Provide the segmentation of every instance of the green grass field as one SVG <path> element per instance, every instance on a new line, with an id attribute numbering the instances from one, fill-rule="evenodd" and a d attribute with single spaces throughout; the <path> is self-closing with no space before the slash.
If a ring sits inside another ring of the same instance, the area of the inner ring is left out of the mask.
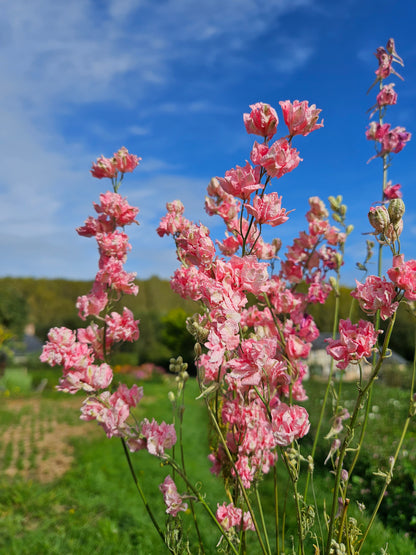
<path id="1" fill-rule="evenodd" d="M 3 393 L 0 402 L 0 554 L 129 554 L 152 555 L 166 552 L 147 515 L 135 490 L 119 439 L 106 439 L 101 429 L 93 422 L 86 423 L 79 420 L 79 407 L 83 397 L 60 394 L 48 388 L 41 393 Z M 380 388 L 374 392 L 368 435 L 360 471 L 368 481 L 376 469 L 383 466 L 391 453 L 401 420 L 405 417 L 408 404 L 406 394 L 401 390 Z M 190 381 L 187 387 L 184 446 L 188 474 L 195 483 L 202 483 L 208 501 L 215 511 L 217 502 L 226 501 L 221 482 L 210 474 L 208 459 L 208 429 L 207 418 L 201 402 L 195 400 L 197 393 L 196 383 Z M 400 480 L 394 492 L 386 498 L 387 509 L 383 524 L 377 521 L 362 554 L 382 553 L 381 549 L 388 545 L 388 554 L 408 555 L 416 552 L 408 530 L 416 538 L 411 522 L 412 518 L 416 521 L 416 507 L 411 505 L 414 486 L 406 487 L 406 502 L 400 496 Z M 170 471 L 144 451 L 133 455 L 134 466 L 159 522 L 164 523 L 166 516 L 162 498 L 158 486 Z M 144 384 L 145 395 L 137 416 L 171 421 L 171 411 L 167 396 L 170 385 L 161 381 Z M 398 467 L 398 476 L 412 476 L 416 455 L 415 428 L 412 424 Z M 214 553 L 219 536 L 199 505 L 197 509 L 207 554 Z M 315 472 L 314 486 L 319 506 L 331 495 L 328 470 Z M 305 404 L 310 412 L 312 423 L 316 422 L 323 385 L 311 381 L 307 386 L 310 399 Z M 272 479 L 268 477 L 261 485 L 266 521 L 271 531 L 273 518 Z M 184 528 L 192 533 L 191 553 L 198 554 L 191 516 L 184 513 Z M 279 466 L 281 500 L 283 504 L 287 481 L 284 467 Z M 290 536 L 295 522 L 289 514 L 286 533 L 288 554 L 291 546 Z M 317 454 L 317 463 L 325 457 L 330 443 L 322 442 L 323 447 Z M 360 496 L 366 483 L 357 481 L 356 490 Z M 249 543 L 248 554 L 257 555 L 258 549 Z M 348 385 L 346 389 L 351 397 L 356 386 Z M 307 553 L 313 553 L 313 541 L 309 541 Z M 358 516 L 358 508 L 355 504 L 350 511 Z M 33 383 L 39 381 L 39 375 L 32 375 Z M 390 513 L 400 520 L 387 520 Z M 399 530 L 401 512 L 403 527 Z"/>

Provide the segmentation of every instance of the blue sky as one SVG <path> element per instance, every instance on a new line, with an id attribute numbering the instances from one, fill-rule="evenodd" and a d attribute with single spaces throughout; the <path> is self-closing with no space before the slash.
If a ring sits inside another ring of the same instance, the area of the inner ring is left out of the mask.
<path id="1" fill-rule="evenodd" d="M 295 171 L 275 182 L 274 188 L 283 198 L 283 207 L 295 210 L 287 223 L 274 230 L 286 246 L 303 227 L 308 197 L 342 194 L 349 208 L 348 221 L 356 226 L 348 241 L 344 283 L 351 283 L 360 276 L 353 266 L 365 256 L 365 232 L 369 231 L 366 215 L 371 204 L 381 198 L 381 161 L 367 162 L 374 150 L 363 134 L 368 123 L 367 109 L 375 103 L 375 89 L 366 96 L 378 64 L 373 52 L 394 36 L 398 53 L 405 60 L 404 83 L 395 77 L 398 104 L 389 111 L 386 120 L 416 132 L 416 42 L 414 36 L 414 0 L 340 0 L 117 0 L 56 2 L 51 0 L 16 0 L 3 4 L 0 25 L 0 113 L 1 119 L 0 234 L 1 276 L 62 277 L 72 279 L 93 279 L 98 259 L 94 240 L 80 237 L 73 230 L 93 213 L 92 203 L 107 187 L 106 180 L 96 180 L 89 175 L 90 163 L 102 154 L 109 156 L 122 145 L 144 159 L 135 173 L 126 177 L 120 192 L 140 208 L 140 226 L 129 229 L 133 249 L 126 268 L 144 279 L 156 274 L 167 279 L 177 266 L 172 240 L 158 237 L 155 230 L 168 202 L 179 197 L 185 204 L 187 218 L 208 224 L 216 235 L 222 236 L 221 222 L 204 214 L 203 205 L 206 186 L 212 176 L 223 176 L 227 169 L 246 163 L 254 137 L 246 134 L 241 116 L 256 101 L 270 102 L 280 113 L 279 100 L 307 100 L 323 110 L 324 128 L 294 142 L 304 160 Z M 402 186 L 407 209 L 402 245 L 406 258 L 416 258 L 415 140 L 394 158 L 388 178 Z M 279 136 L 286 134 L 282 117 Z"/>

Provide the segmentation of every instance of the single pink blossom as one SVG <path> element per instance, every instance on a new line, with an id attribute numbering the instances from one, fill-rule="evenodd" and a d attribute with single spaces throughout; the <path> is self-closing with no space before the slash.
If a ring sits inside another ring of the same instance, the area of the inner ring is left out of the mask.
<path id="1" fill-rule="evenodd" d="M 412 260 L 404 261 L 404 255 L 397 255 L 393 257 L 393 263 L 392 268 L 389 269 L 387 273 L 390 279 L 396 286 L 404 291 L 404 297 L 411 301 L 416 300 L 416 260 Z"/>
<path id="2" fill-rule="evenodd" d="M 397 309 L 399 303 L 394 301 L 396 294 L 394 283 L 387 281 L 384 277 L 382 278 L 372 275 L 373 276 L 368 276 L 363 284 L 359 283 L 356 279 L 356 289 L 350 294 L 357 299 L 362 310 L 368 314 L 375 314 L 379 309 L 380 313 L 380 317 L 384 320 L 392 316 Z"/>
<path id="3" fill-rule="evenodd" d="M 281 207 L 281 203 L 282 197 L 279 197 L 277 193 L 273 192 L 262 196 L 257 195 L 254 197 L 252 205 L 248 204 L 245 205 L 247 212 L 253 216 L 258 224 L 262 224 L 266 223 L 274 227 L 285 223 L 288 219 L 286 210 Z"/>
<path id="4" fill-rule="evenodd" d="M 205 226 L 201 224 L 200 225 L 192 224 L 183 230 L 178 236 L 176 241 L 180 259 L 185 261 L 187 264 L 191 264 L 199 266 L 209 266 L 212 264 L 215 254 L 215 247 L 213 242 L 209 235 L 209 229 Z"/>
<path id="5" fill-rule="evenodd" d="M 99 249 L 101 255 L 109 257 L 113 256 L 119 259 L 124 263 L 126 260 L 127 252 L 132 249 L 128 241 L 128 235 L 125 233 L 117 230 L 111 233 L 97 233 L 96 238 Z"/>
<path id="6" fill-rule="evenodd" d="M 262 157 L 266 155 L 269 149 L 269 146 L 265 143 L 257 143 L 257 141 L 255 141 L 253 145 L 251 153 L 250 158 L 254 165 L 260 165 Z"/>
<path id="7" fill-rule="evenodd" d="M 190 221 L 183 217 L 184 207 L 181 201 L 177 200 L 166 204 L 167 213 L 161 220 L 159 226 L 156 230 L 159 236 L 163 237 L 165 235 L 176 235 L 187 228 L 191 223 Z"/>
<path id="8" fill-rule="evenodd" d="M 401 186 L 400 184 L 392 185 L 390 180 L 389 183 L 388 181 L 384 190 L 384 200 L 391 200 L 397 198 L 402 198 Z"/>
<path id="9" fill-rule="evenodd" d="M 93 203 L 97 213 L 105 215 L 116 223 L 116 225 L 121 227 L 137 222 L 135 218 L 140 210 L 136 207 L 133 207 L 128 204 L 127 200 L 117 193 L 109 191 L 100 195 L 100 204 Z"/>
<path id="10" fill-rule="evenodd" d="M 299 157 L 299 153 L 296 149 L 291 147 L 289 143 L 286 139 L 282 138 L 274 142 L 270 147 L 268 151 L 260 160 L 261 166 L 266 169 L 267 173 L 270 177 L 275 177 L 279 178 L 283 175 L 291 171 L 296 168 L 302 159 Z"/>
<path id="11" fill-rule="evenodd" d="M 93 177 L 95 177 L 99 179 L 104 178 L 109 178 L 111 179 L 117 176 L 117 168 L 114 162 L 114 159 L 104 158 L 106 157 L 102 156 L 98 158 L 96 162 L 92 164 L 92 168 L 90 171 Z"/>
<path id="12" fill-rule="evenodd" d="M 259 102 L 250 106 L 251 110 L 250 114 L 245 113 L 243 116 L 245 126 L 247 133 L 259 135 L 269 139 L 276 133 L 279 120 L 276 111 L 268 104 Z"/>
<path id="13" fill-rule="evenodd" d="M 187 511 L 188 506 L 183 500 L 179 494 L 176 486 L 173 480 L 169 474 L 165 479 L 163 483 L 158 486 L 163 495 L 164 500 L 166 507 L 166 513 L 170 514 L 174 517 L 178 516 L 179 511 Z"/>
<path id="14" fill-rule="evenodd" d="M 125 147 L 122 147 L 115 153 L 113 159 L 113 163 L 119 172 L 124 173 L 132 172 L 137 166 L 140 162 L 141 158 L 129 153 Z"/>
<path id="15" fill-rule="evenodd" d="M 228 504 L 227 506 L 225 502 L 221 505 L 217 504 L 216 518 L 226 532 L 227 531 L 234 527 L 238 530 L 255 530 L 250 513 L 248 511 L 243 513 L 242 508 L 235 507 L 233 503 Z"/>
<path id="16" fill-rule="evenodd" d="M 115 437 L 125 437 L 128 432 L 129 428 L 126 422 L 130 414 L 129 405 L 121 398 L 115 398 L 111 399 L 110 391 L 105 391 L 96 397 L 90 397 L 85 400 L 81 408 L 81 419 L 86 421 L 95 420 L 102 426 L 105 431 L 108 438 Z"/>
<path id="17" fill-rule="evenodd" d="M 92 315 L 97 316 L 102 312 L 107 305 L 108 301 L 108 296 L 106 291 L 102 284 L 96 281 L 95 280 L 93 287 L 91 291 L 88 295 L 79 296 L 76 302 L 76 306 L 78 310 L 78 314 L 81 319 L 85 320 L 88 316 Z"/>
<path id="18" fill-rule="evenodd" d="M 231 195 L 242 199 L 247 200 L 254 191 L 264 188 L 264 185 L 260 183 L 260 169 L 257 165 L 254 169 L 247 160 L 245 167 L 238 166 L 234 169 L 229 170 L 225 172 L 225 177 L 223 178 L 219 177 L 217 178 L 223 190 Z"/>
<path id="19" fill-rule="evenodd" d="M 344 370 L 351 363 L 358 363 L 365 357 L 371 356 L 375 344 L 376 344 L 379 333 L 382 333 L 382 330 L 375 330 L 374 326 L 371 322 L 360 320 L 357 324 L 353 324 L 348 320 L 341 319 L 339 323 L 339 339 L 328 339 L 327 353 L 335 360 L 338 361 L 337 367 Z"/>
<path id="20" fill-rule="evenodd" d="M 100 268 L 96 276 L 96 281 L 104 286 L 108 287 L 113 290 L 128 294 L 137 295 L 139 287 L 133 282 L 136 276 L 136 272 L 129 273 L 124 270 L 122 262 L 116 258 L 110 257 L 101 261 Z"/>
<path id="21" fill-rule="evenodd" d="M 279 103 L 282 109 L 284 120 L 289 129 L 290 136 L 299 135 L 307 136 L 311 132 L 322 127 L 323 127 L 323 119 L 319 124 L 317 123 L 321 109 L 317 109 L 315 104 L 308 106 L 308 101 L 304 101 L 300 102 L 296 100 L 292 103 L 289 100 L 285 101 L 280 101 Z"/>
<path id="22" fill-rule="evenodd" d="M 154 419 L 150 422 L 145 418 L 141 424 L 141 429 L 140 427 L 141 435 L 146 439 L 146 448 L 150 454 L 161 457 L 165 456 L 165 449 L 171 448 L 176 442 L 176 434 L 174 426 L 163 422 L 159 425 Z"/>
<path id="23" fill-rule="evenodd" d="M 105 317 L 106 327 L 106 339 L 112 344 L 122 342 L 133 342 L 139 339 L 139 330 L 138 328 L 139 320 L 135 320 L 132 311 L 126 307 L 123 308 L 123 313 L 113 312 Z"/>
<path id="24" fill-rule="evenodd" d="M 377 103 L 379 107 L 383 107 L 389 105 L 395 105 L 397 102 L 397 94 L 394 89 L 394 83 L 390 83 L 383 86 L 383 87 L 376 97 Z"/>
<path id="25" fill-rule="evenodd" d="M 277 445 L 282 446 L 288 446 L 294 441 L 303 437 L 308 433 L 310 426 L 309 418 L 306 409 L 300 406 L 296 405 L 289 406 L 284 403 L 280 403 L 276 408 L 272 409 L 272 427 L 275 439 Z"/>
<path id="26" fill-rule="evenodd" d="M 105 214 L 101 214 L 98 218 L 88 217 L 85 222 L 83 226 L 76 228 L 77 233 L 81 236 L 88 237 L 92 237 L 100 233 L 110 233 L 114 231 L 116 227 L 116 223 L 112 220 L 108 220 Z"/>

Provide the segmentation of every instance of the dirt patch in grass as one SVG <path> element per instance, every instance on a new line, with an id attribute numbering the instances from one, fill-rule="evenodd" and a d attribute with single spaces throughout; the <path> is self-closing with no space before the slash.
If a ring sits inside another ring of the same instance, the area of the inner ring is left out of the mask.
<path id="1" fill-rule="evenodd" d="M 62 476 L 71 466 L 74 459 L 74 450 L 71 442 L 72 438 L 81 436 L 96 437 L 103 431 L 94 423 L 86 423 L 79 420 L 80 399 L 74 398 L 57 401 L 39 398 L 12 399 L 2 400 L 2 410 L 6 410 L 15 416 L 13 423 L 6 426 L 0 421 L 0 468 L 3 475 L 12 478 L 17 476 L 27 479 L 32 479 L 44 483 L 53 481 Z"/>

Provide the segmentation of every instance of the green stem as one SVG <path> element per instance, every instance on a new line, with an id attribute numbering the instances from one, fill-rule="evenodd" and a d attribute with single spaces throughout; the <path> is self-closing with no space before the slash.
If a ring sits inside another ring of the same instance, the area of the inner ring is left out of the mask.
<path id="1" fill-rule="evenodd" d="M 335 479 L 334 483 L 332 504 L 329 522 L 328 531 L 327 542 L 325 554 L 329 555 L 331 547 L 331 542 L 333 537 L 338 503 L 338 495 L 341 479 L 341 475 L 343 467 L 343 462 L 348 448 L 353 436 L 353 432 L 356 426 L 357 420 L 362 404 L 368 393 L 372 385 L 377 377 L 386 353 L 396 317 L 395 312 L 389 323 L 386 333 L 381 353 L 367 384 L 364 388 L 360 389 L 356 401 L 347 429 L 346 434 L 342 443 L 339 454 Z"/>
<path id="2" fill-rule="evenodd" d="M 275 533 L 276 555 L 280 555 L 279 534 L 279 517 L 278 494 L 277 471 L 276 463 L 273 468 L 274 470 L 274 494 L 275 516 Z"/>
<path id="3" fill-rule="evenodd" d="M 379 495 L 378 500 L 368 524 L 359 543 L 358 551 L 361 549 L 373 524 L 380 506 L 384 497 L 389 484 L 393 475 L 393 470 L 396 463 L 411 420 L 415 413 L 415 403 L 413 399 L 416 375 L 416 336 L 415 339 L 415 350 L 413 364 L 412 381 L 410 390 L 409 409 L 408 415 L 405 421 L 400 439 L 394 455 L 390 463 L 390 467 L 387 473 L 384 485 Z"/>
<path id="4" fill-rule="evenodd" d="M 183 417 L 185 402 L 185 381 L 183 384 L 181 396 L 182 396 L 181 403 L 179 410 L 179 432 L 180 446 L 181 462 L 184 473 L 186 474 L 185 461 L 183 445 Z M 190 507 L 197 536 L 198 537 L 199 545 L 203 555 L 205 554 L 205 551 L 195 512 L 194 504 L 192 498 L 190 501 Z"/>
<path id="5" fill-rule="evenodd" d="M 281 447 L 281 455 L 287 469 L 292 486 L 293 490 L 293 494 L 295 503 L 296 515 L 298 529 L 299 543 L 299 548 L 301 555 L 304 555 L 304 546 L 303 539 L 304 535 L 302 525 L 301 512 L 299 502 L 299 495 L 297 489 L 297 475 L 294 474 L 294 470 L 291 468 L 291 464 L 289 460 L 286 452 Z"/>
<path id="6" fill-rule="evenodd" d="M 132 463 L 130 455 L 124 437 L 121 440 L 129 468 L 139 494 L 141 498 L 147 512 L 155 528 L 168 550 L 172 553 L 174 552 L 167 546 L 164 534 L 161 529 L 148 503 L 134 469 Z"/>
<path id="7" fill-rule="evenodd" d="M 257 503 L 259 510 L 260 518 L 266 543 L 267 544 L 268 552 L 271 553 L 271 550 L 268 535 L 263 512 L 261 500 L 259 493 L 257 483 L 255 486 L 255 492 Z"/>
<path id="8" fill-rule="evenodd" d="M 331 387 L 334 370 L 334 360 L 331 358 L 330 372 L 328 378 L 321 409 L 313 444 L 311 454 L 312 459 L 314 458 L 319 440 L 320 432 L 325 412 L 330 389 Z M 335 301 L 333 326 L 332 333 L 332 338 L 335 339 L 338 327 L 340 300 L 340 294 L 338 290 L 339 284 L 339 277 L 337 283 L 337 288 Z M 308 471 L 304 493 L 304 498 L 306 503 L 309 484 L 312 472 Z"/>

